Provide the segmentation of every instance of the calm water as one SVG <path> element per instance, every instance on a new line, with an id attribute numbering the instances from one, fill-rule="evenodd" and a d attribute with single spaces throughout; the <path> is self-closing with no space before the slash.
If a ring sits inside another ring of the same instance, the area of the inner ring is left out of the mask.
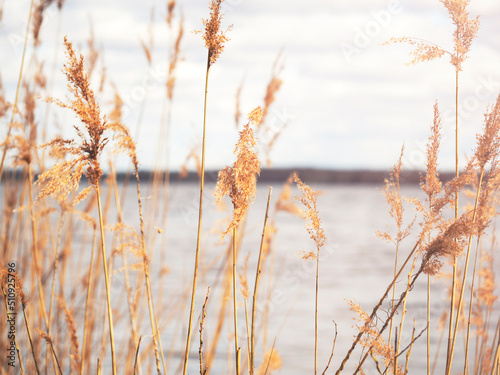
<path id="1" fill-rule="evenodd" d="M 334 357 L 328 373 L 334 373 L 351 344 L 356 333 L 354 315 L 349 309 L 347 300 L 356 300 L 369 314 L 393 278 L 395 247 L 374 236 L 377 230 L 395 231 L 382 193 L 375 185 L 312 185 L 320 194 L 318 198 L 319 213 L 328 239 L 321 253 L 318 315 L 319 343 L 318 366 L 321 374 L 330 355 L 334 333 L 334 320 L 339 327 Z M 282 359 L 282 374 L 312 374 L 314 362 L 314 312 L 315 262 L 301 260 L 297 252 L 314 250 L 314 243 L 308 236 L 301 218 L 285 212 L 275 212 L 274 205 L 281 191 L 281 185 L 275 184 L 273 194 L 270 217 L 277 229 L 271 254 L 265 259 L 259 294 L 258 328 L 256 366 L 262 363 L 262 347 L 270 349 L 273 345 Z M 196 243 L 198 184 L 172 184 L 166 220 L 149 216 L 153 206 L 148 185 L 144 185 L 144 207 L 147 223 L 148 247 L 155 249 L 152 259 L 152 279 L 162 332 L 162 341 L 170 373 L 177 373 L 184 347 Z M 227 253 L 229 236 L 221 243 L 218 238 L 227 224 L 229 212 L 218 209 L 212 195 L 214 185 L 209 183 L 205 200 L 200 276 L 195 307 L 195 319 L 199 318 L 207 289 L 211 287 L 204 327 L 205 350 L 210 350 L 223 298 L 223 266 Z M 268 187 L 262 184 L 248 217 L 238 262 L 240 272 L 248 254 L 248 280 L 252 290 L 265 210 Z M 426 325 L 426 276 L 422 275 L 408 299 L 402 348 L 410 342 L 413 321 L 418 335 Z M 124 313 L 115 321 L 117 340 L 129 341 L 129 320 L 125 306 L 126 292 L 121 260 L 116 256 L 112 286 L 112 305 Z M 227 299 L 227 312 L 211 374 L 229 374 L 228 362 L 232 357 L 233 345 L 232 301 Z M 440 333 L 437 329 L 437 320 L 448 306 L 446 290 L 437 278 L 432 286 L 433 325 L 431 331 L 432 357 L 437 352 Z M 413 346 L 410 362 L 411 374 L 425 373 L 426 365 L 426 333 Z M 138 226 L 137 203 L 132 185 L 124 201 L 124 218 L 129 225 Z M 194 327 L 189 374 L 198 373 L 199 324 Z M 244 321 L 243 296 L 239 292 L 239 340 L 244 358 L 246 354 L 246 335 Z M 142 346 L 151 342 L 148 312 L 143 308 L 140 332 L 144 335 Z M 456 373 L 463 365 L 463 342 L 461 336 L 457 342 L 455 361 Z M 411 236 L 404 241 L 400 251 L 400 259 L 404 259 L 413 246 L 414 240 Z M 74 257 L 76 270 L 89 261 L 89 252 Z M 88 242 L 90 234 L 79 226 L 74 233 L 77 239 Z M 345 372 L 350 374 L 360 357 L 360 351 L 355 351 Z M 402 187 L 402 195 L 419 196 L 419 190 L 413 187 Z M 93 306 L 105 316 L 105 304 L 97 296 Z M 444 368 L 445 337 L 436 368 Z M 370 358 L 364 367 L 367 374 L 377 373 Z M 386 299 L 383 310 L 379 310 L 379 318 L 384 319 L 389 304 Z M 415 213 L 409 207 L 406 212 L 406 223 L 410 222 Z M 397 284 L 397 297 L 405 288 L 404 280 Z M 491 236 L 486 236 L 483 243 L 485 248 L 490 248 Z M 110 211 L 108 222 L 114 222 L 114 213 Z M 129 264 L 139 261 L 129 254 Z M 491 321 L 498 321 L 498 307 Z M 78 302 L 84 307 L 84 295 Z M 160 279 L 160 270 L 166 272 Z"/>
<path id="2" fill-rule="evenodd" d="M 329 358 L 334 332 L 334 319 L 338 326 L 338 337 L 330 371 L 334 372 L 352 343 L 355 322 L 345 300 L 354 300 L 370 313 L 392 279 L 395 248 L 374 236 L 376 230 L 388 230 L 394 233 L 394 227 L 382 192 L 375 186 L 341 186 L 315 185 L 314 189 L 319 191 L 318 206 L 328 240 L 321 254 L 319 301 L 319 347 L 318 362 L 321 373 Z M 268 306 L 268 315 L 261 312 L 257 315 L 259 322 L 267 322 L 266 334 L 260 330 L 258 347 L 262 348 L 265 339 L 268 350 L 274 344 L 283 361 L 282 374 L 309 374 L 313 370 L 315 261 L 306 262 L 299 258 L 297 252 L 314 250 L 314 244 L 308 236 L 301 218 L 271 209 L 271 218 L 275 223 L 277 231 L 271 256 L 265 261 L 260 292 L 261 304 Z M 158 265 L 161 248 L 163 261 L 170 271 L 164 279 L 162 299 L 166 306 L 169 300 L 179 304 L 183 293 L 190 288 L 196 238 L 198 191 L 198 184 L 182 184 L 171 188 L 171 201 L 166 225 L 159 225 L 163 230 L 157 239 L 153 265 Z M 203 270 L 198 287 L 195 317 L 199 317 L 207 287 L 212 286 L 205 326 L 205 345 L 211 345 L 221 303 L 221 267 L 229 237 L 222 243 L 217 241 L 229 213 L 217 210 L 211 195 L 207 194 L 205 207 L 202 264 Z M 250 211 L 238 263 L 241 270 L 245 258 L 249 253 L 248 270 L 249 285 L 253 286 L 254 276 L 268 189 L 266 185 L 259 185 L 258 195 Z M 402 347 L 409 343 L 414 320 L 417 334 L 426 326 L 426 276 L 423 275 L 408 298 Z M 184 337 L 188 307 L 183 306 L 185 312 L 180 320 L 164 324 L 164 342 L 175 341 L 170 371 L 176 371 L 179 360 L 178 355 L 184 344 L 178 339 Z M 431 330 L 432 356 L 436 353 L 440 336 L 436 324 L 444 309 L 448 307 L 446 291 L 437 279 L 432 287 L 433 326 Z M 233 349 L 232 332 L 232 320 L 226 322 L 219 345 L 217 366 L 212 373 L 227 373 L 227 347 Z M 413 347 L 410 362 L 411 373 L 424 373 L 426 366 L 425 332 Z M 246 349 L 243 297 L 239 293 L 239 341 L 244 353 Z M 191 373 L 198 371 L 198 325 L 192 348 Z M 408 237 L 401 248 L 400 259 L 404 259 L 413 246 L 414 238 Z M 463 349 L 459 338 L 455 360 L 457 372 L 462 365 Z M 402 188 L 402 194 L 409 196 L 420 195 L 418 188 Z M 274 186 L 272 207 L 281 193 L 281 186 Z M 347 372 L 351 371 L 360 354 L 359 350 L 353 355 Z M 367 360 L 366 373 L 374 373 L 373 360 Z M 397 284 L 397 297 L 405 289 L 404 281 Z M 408 224 L 415 214 L 409 206 L 406 217 Z M 444 367 L 444 355 L 439 355 L 437 369 Z M 126 209 L 135 210 L 135 201 L 130 200 Z M 258 353 L 256 364 L 262 363 L 262 353 Z M 486 237 L 483 241 L 488 248 L 491 238 Z M 382 320 L 386 314 L 380 310 L 379 316 Z M 232 315 L 231 300 L 227 306 Z M 208 185 L 208 191 L 213 191 L 213 185 Z"/>

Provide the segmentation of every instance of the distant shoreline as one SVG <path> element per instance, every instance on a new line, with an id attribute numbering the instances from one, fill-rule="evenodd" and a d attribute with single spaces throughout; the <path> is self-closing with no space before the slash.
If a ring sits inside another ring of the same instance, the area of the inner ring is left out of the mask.
<path id="1" fill-rule="evenodd" d="M 350 170 L 319 169 L 311 168 L 273 168 L 271 169 L 263 169 L 260 174 L 257 182 L 273 182 L 284 183 L 295 170 L 304 182 L 309 183 L 348 184 L 383 184 L 385 179 L 389 177 L 389 171 L 381 170 L 360 170 L 362 169 Z M 415 170 L 407 171 L 403 170 L 400 177 L 400 183 L 415 185 L 420 183 L 421 175 L 425 175 L 424 172 Z M 218 171 L 207 171 L 205 177 L 207 181 L 216 181 L 217 177 Z M 195 172 L 190 172 L 183 180 L 189 182 L 198 181 L 198 174 Z M 446 182 L 450 180 L 455 176 L 454 172 L 445 172 L 440 175 L 442 181 Z M 179 180 L 179 172 L 171 172 L 170 177 L 171 181 Z M 144 173 L 139 173 L 142 181 Z M 148 179 L 149 173 L 144 175 Z"/>
<path id="2" fill-rule="evenodd" d="M 284 183 L 291 174 L 296 171 L 303 181 L 307 183 L 350 184 L 376 184 L 380 185 L 384 184 L 384 180 L 389 177 L 389 171 L 385 170 L 372 170 L 354 169 L 350 170 L 330 169 L 302 168 L 273 168 L 262 170 L 258 179 L 259 183 Z M 400 177 L 400 184 L 415 185 L 419 184 L 421 177 L 426 172 L 414 170 L 403 170 Z M 173 182 L 179 181 L 184 182 L 197 182 L 199 179 L 197 172 L 193 171 L 188 172 L 181 180 L 179 171 L 170 171 L 170 181 Z M 206 171 L 205 179 L 208 184 L 217 180 L 218 171 Z M 150 181 L 153 171 L 144 170 L 140 172 L 140 180 L 144 183 Z M 450 180 L 455 176 L 454 172 L 442 172 L 440 175 L 442 181 L 446 182 Z M 17 179 L 22 178 L 23 172 L 19 170 L 17 171 L 6 171 L 5 176 L 11 176 Z M 117 179 L 120 183 L 125 180 L 128 172 L 117 172 Z M 106 174 L 102 177 L 106 178 Z"/>

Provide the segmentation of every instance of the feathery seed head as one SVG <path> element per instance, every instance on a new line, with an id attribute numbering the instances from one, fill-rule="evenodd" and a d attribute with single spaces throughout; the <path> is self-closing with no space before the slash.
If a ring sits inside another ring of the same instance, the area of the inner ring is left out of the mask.
<path id="1" fill-rule="evenodd" d="M 302 203 L 307 209 L 306 211 L 303 211 L 303 217 L 307 223 L 306 228 L 311 238 L 315 242 L 318 251 L 324 244 L 326 237 L 323 230 L 320 219 L 318 215 L 317 202 L 316 198 L 315 193 L 310 187 L 302 182 L 296 173 L 294 175 L 294 179 L 302 193 L 302 196 L 297 196 L 296 199 Z"/>
<path id="2" fill-rule="evenodd" d="M 485 113 L 485 118 L 483 132 L 477 136 L 477 146 L 475 156 L 481 170 L 490 161 L 495 159 L 499 156 L 500 142 L 500 95 L 499 95 L 494 106 L 490 108 L 488 112 Z"/>
<path id="3" fill-rule="evenodd" d="M 437 169 L 438 152 L 439 152 L 441 136 L 441 120 L 437 100 L 434 105 L 434 115 L 433 124 L 431 127 L 431 135 L 428 141 L 426 151 L 427 158 L 426 163 L 426 179 L 421 181 L 421 187 L 430 200 L 441 192 L 442 186 Z"/>
<path id="4" fill-rule="evenodd" d="M 65 36 L 64 42 L 66 49 L 67 61 L 63 70 L 68 81 L 68 88 L 74 98 L 67 98 L 67 102 L 63 102 L 57 99 L 49 98 L 48 101 L 56 104 L 63 108 L 71 109 L 85 126 L 85 132 L 78 126 L 73 126 L 80 140 L 80 144 L 73 140 L 56 139 L 40 147 L 50 147 L 58 149 L 58 153 L 67 153 L 75 157 L 71 160 L 62 162 L 39 176 L 38 183 L 48 182 L 42 190 L 38 198 L 50 195 L 54 196 L 60 193 L 66 195 L 73 189 L 78 187 L 81 176 L 84 172 L 93 187 L 97 186 L 102 173 L 98 159 L 108 141 L 103 134 L 108 128 L 105 116 L 101 117 L 99 106 L 95 99 L 94 93 L 90 87 L 89 80 L 84 68 L 84 56 L 77 57 L 72 45 Z M 91 190 L 85 189 L 85 195 Z M 79 196 L 80 201 L 85 196 Z"/>
<path id="5" fill-rule="evenodd" d="M 256 191 L 256 177 L 260 172 L 260 168 L 261 164 L 256 151 L 254 150 L 256 143 L 254 132 L 250 125 L 257 126 L 260 120 L 262 111 L 260 107 L 258 107 L 249 113 L 249 121 L 240 132 L 240 136 L 235 148 L 234 153 L 238 157 L 232 167 L 227 166 L 219 172 L 215 195 L 218 202 L 225 196 L 229 196 L 233 204 L 233 218 L 227 230 L 223 233 L 222 238 L 231 230 L 237 226 L 244 216 L 249 206 L 250 202 L 254 199 Z"/>
<path id="6" fill-rule="evenodd" d="M 225 34 L 232 28 L 231 26 L 225 31 L 220 30 L 221 23 L 223 16 L 221 12 L 221 5 L 224 0 L 211 0 L 209 5 L 210 13 L 210 20 L 202 19 L 205 30 L 203 37 L 209 56 L 209 66 L 215 63 L 218 58 L 223 51 L 224 45 L 229 39 Z"/>
<path id="7" fill-rule="evenodd" d="M 456 28 L 454 32 L 454 52 L 451 58 L 451 63 L 455 66 L 458 71 L 462 70 L 461 65 L 465 60 L 470 49 L 472 42 L 476 37 L 479 27 L 479 16 L 474 19 L 469 18 L 469 13 L 467 9 L 470 0 L 439 0 L 447 9 L 451 19 Z"/>

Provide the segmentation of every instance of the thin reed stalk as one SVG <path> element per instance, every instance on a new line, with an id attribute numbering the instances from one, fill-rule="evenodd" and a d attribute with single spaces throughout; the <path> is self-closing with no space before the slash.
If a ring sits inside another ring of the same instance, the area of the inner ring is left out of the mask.
<path id="1" fill-rule="evenodd" d="M 250 371 L 250 367 L 249 369 L 250 361 L 250 324 L 249 319 L 248 308 L 247 297 L 244 297 L 244 301 L 245 319 L 246 334 L 247 342 L 247 359 L 246 357 L 247 365 L 247 372 L 249 375 Z"/>
<path id="2" fill-rule="evenodd" d="M 236 231 L 237 227 L 233 227 L 232 240 L 232 275 L 233 297 L 234 333 L 235 357 L 235 363 L 236 375 L 239 375 L 240 371 L 240 348 L 238 344 L 238 336 L 237 311 L 236 274 Z"/>
<path id="3" fill-rule="evenodd" d="M 455 294 L 457 274 L 457 255 L 453 255 L 453 267 L 452 280 L 451 295 L 449 319 L 448 342 L 446 369 L 446 375 L 449 375 L 451 370 L 451 358 L 454 345 L 453 328 L 455 301 Z M 460 173 L 459 170 L 459 156 L 458 152 L 459 135 L 458 114 L 459 92 L 459 71 L 457 66 L 456 72 L 455 85 L 455 170 L 456 178 L 458 178 Z M 457 187 L 455 194 L 455 202 L 454 213 L 455 221 L 458 217 L 459 192 Z M 458 324 L 459 315 L 457 315 L 456 320 Z"/>
<path id="4" fill-rule="evenodd" d="M 200 371 L 200 375 L 204 375 L 206 372 L 206 367 L 204 367 L 203 356 L 203 326 L 206 315 L 206 306 L 208 301 L 210 289 L 210 287 L 208 287 L 207 293 L 205 299 L 202 309 L 202 314 L 200 322 L 200 330 L 199 328 L 200 335 L 199 356 Z"/>
<path id="5" fill-rule="evenodd" d="M 426 336 L 426 365 L 427 375 L 430 375 L 430 324 L 431 298 L 430 277 L 430 275 L 427 275 L 427 304 L 426 325 L 426 331 L 427 329 Z"/>
<path id="6" fill-rule="evenodd" d="M 116 373 L 116 360 L 114 338 L 113 324 L 113 320 L 110 294 L 111 294 L 109 277 L 108 273 L 107 262 L 107 257 L 105 247 L 105 239 L 103 217 L 102 212 L 99 182 L 95 185 L 98 207 L 99 218 L 100 236 L 100 242 L 102 257 L 106 291 L 107 309 L 108 318 L 109 324 L 109 333 L 111 349 L 112 363 L 112 371 L 113 375 L 117 374 Z"/>
<path id="7" fill-rule="evenodd" d="M 314 374 L 316 375 L 317 373 L 317 368 L 318 346 L 318 302 L 319 280 L 319 265 L 320 249 L 318 245 L 317 249 L 316 262 L 316 278 L 315 283 L 316 281 L 315 290 L 315 342 L 314 365 Z"/>
<path id="8" fill-rule="evenodd" d="M 272 187 L 269 187 L 269 191 L 268 196 L 264 221 L 259 252 L 258 260 L 256 269 L 256 273 L 254 287 L 252 306 L 251 332 L 250 339 L 250 356 L 249 367 L 250 375 L 253 375 L 254 371 L 255 343 L 255 333 L 256 317 L 257 295 L 259 282 L 261 271 L 261 267 L 263 256 L 263 251 L 265 240 L 267 223 L 269 216 L 269 210 L 272 191 Z"/>
<path id="9" fill-rule="evenodd" d="M 195 257 L 195 262 L 193 276 L 190 310 L 186 342 L 186 346 L 184 354 L 184 360 L 183 375 L 187 375 L 187 368 L 188 362 L 192 328 L 192 324 L 194 309 L 194 304 L 196 292 L 196 287 L 198 275 L 199 259 L 200 252 L 201 230 L 203 207 L 204 186 L 205 174 L 205 151 L 206 129 L 206 120 L 208 83 L 210 64 L 210 51 L 207 60 L 204 101 L 203 122 L 202 150 L 201 163 L 200 186 L 200 193 L 198 215 L 198 224 Z"/>
<path id="10" fill-rule="evenodd" d="M 188 322 L 188 328 L 184 358 L 183 375 L 186 375 L 188 362 L 191 337 L 194 306 L 198 273 L 200 249 L 201 231 L 202 218 L 205 174 L 205 155 L 206 133 L 206 120 L 209 74 L 211 65 L 215 63 L 222 52 L 224 48 L 224 44 L 228 39 L 224 32 L 220 30 L 221 21 L 223 16 L 220 10 L 221 4 L 223 0 L 211 0 L 209 5 L 210 13 L 210 20 L 202 20 L 205 27 L 203 38 L 208 51 L 207 56 L 204 99 L 203 122 L 202 148 L 200 178 L 200 193 L 198 215 L 198 221 L 197 238 L 195 256 L 195 262 L 193 274 L 193 278 L 189 319 Z"/>

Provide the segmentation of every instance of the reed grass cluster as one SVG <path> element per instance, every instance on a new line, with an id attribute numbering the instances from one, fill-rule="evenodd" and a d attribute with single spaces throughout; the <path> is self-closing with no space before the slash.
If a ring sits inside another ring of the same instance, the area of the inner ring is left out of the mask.
<path id="1" fill-rule="evenodd" d="M 171 250 L 166 244 L 170 229 L 166 221 L 174 192 L 170 179 L 171 131 L 177 68 L 182 62 L 184 19 L 175 0 L 166 1 L 165 21 L 170 37 L 167 71 L 156 162 L 167 166 L 151 172 L 144 190 L 137 140 L 122 119 L 123 100 L 115 83 L 106 84 L 105 68 L 99 73 L 95 66 L 100 57 L 92 28 L 87 58 L 77 52 L 68 36 L 63 39 L 66 63 L 61 68 L 67 82 L 67 98 L 52 97 L 44 66 L 38 62 L 45 11 L 54 1 L 32 1 L 26 12 L 33 45 L 29 74 L 23 71 L 29 38 L 26 34 L 17 88 L 12 100 L 0 84 L 0 117 L 9 123 L 1 144 L 0 185 L 2 203 L 0 285 L 1 292 L 0 352 L 12 351 L 13 370 L 0 359 L 0 374 L 149 374 L 228 373 L 258 375 L 277 373 L 287 365 L 287 354 L 280 348 L 280 331 L 270 323 L 276 282 L 286 267 L 275 259 L 279 235 L 287 229 L 279 227 L 278 218 L 283 214 L 306 225 L 297 235 L 312 239 L 313 250 L 293 249 L 288 256 L 297 252 L 303 262 L 314 262 L 314 307 L 301 321 L 315 330 L 313 336 L 296 338 L 311 347 L 312 358 L 301 358 L 311 373 L 357 373 L 408 374 L 414 362 L 425 363 L 426 373 L 500 374 L 500 317 L 498 312 L 495 258 L 498 254 L 495 229 L 500 181 L 500 95 L 485 111 L 482 129 L 477 135 L 475 149 L 459 165 L 459 79 L 479 29 L 479 19 L 469 16 L 469 0 L 440 0 L 455 27 L 452 50 L 414 37 L 393 38 L 390 42 L 414 45 L 411 64 L 428 61 L 448 55 L 455 74 L 455 159 L 455 177 L 447 182 L 441 179 L 439 163 L 444 131 L 438 101 L 429 109 L 430 127 L 426 150 L 426 168 L 421 175 L 419 196 L 403 196 L 404 146 L 382 189 L 393 226 L 375 234 L 395 248 L 386 287 L 374 306 L 366 307 L 353 300 L 330 301 L 353 313 L 355 336 L 338 350 L 337 331 L 348 330 L 323 306 L 332 298 L 322 291 L 322 259 L 328 245 L 319 194 L 295 172 L 284 183 L 276 199 L 257 182 L 264 159 L 271 166 L 271 149 L 284 128 L 271 128 L 268 114 L 282 86 L 283 55 L 278 54 L 260 104 L 248 113 L 248 121 L 241 126 L 241 83 L 236 94 L 234 162 L 219 171 L 213 195 L 205 185 L 206 147 L 211 141 L 211 119 L 207 118 L 209 75 L 221 58 L 232 26 L 223 31 L 223 0 L 209 0 L 209 18 L 202 20 L 201 36 L 207 51 L 204 87 L 204 107 L 200 109 L 201 143 L 187 153 L 186 163 L 194 159 L 199 177 L 199 195 L 190 214 L 194 212 L 196 241 Z M 61 108 L 72 116 L 71 124 L 63 123 L 74 137 L 45 139 L 55 119 L 47 114 L 44 123 L 36 107 L 45 104 Z M 215 245 L 208 240 L 204 211 L 214 195 L 213 204 L 233 204 L 222 224 L 214 222 Z M 408 310 L 415 289 L 423 286 L 426 299 L 425 327 L 408 320 Z M 443 311 L 434 311 L 432 282 L 440 278 L 450 294 Z M 320 317 L 327 315 L 334 321 L 335 331 L 329 359 L 318 354 L 331 328 L 322 326 Z M 155 59 L 153 26 L 140 42 L 149 68 Z M 115 154 L 125 154 L 131 162 L 123 184 L 116 181 Z M 174 284 L 166 280 L 177 255 L 193 276 L 177 275 Z M 113 108 L 104 115 L 100 92 L 112 86 Z M 129 179 L 135 177 L 134 212 L 126 211 Z M 16 334 L 6 340 L 10 315 L 17 316 Z M 261 190 L 267 193 L 266 207 L 252 204 Z M 247 238 L 256 226 L 259 245 L 248 246 Z M 203 299 L 198 292 L 200 280 L 209 285 Z M 138 129 L 142 127 L 146 99 L 139 110 Z M 90 75 L 101 75 L 99 89 L 95 89 Z M 64 0 L 56 1 L 59 17 L 64 10 Z M 427 355 L 417 358 L 414 353 L 419 347 Z M 260 219 L 257 225 L 250 220 L 252 211 Z M 437 360 L 441 350 L 447 363 Z M 210 270 L 216 274 L 213 280 L 207 276 Z M 186 186 L 176 181 L 176 189 Z"/>

